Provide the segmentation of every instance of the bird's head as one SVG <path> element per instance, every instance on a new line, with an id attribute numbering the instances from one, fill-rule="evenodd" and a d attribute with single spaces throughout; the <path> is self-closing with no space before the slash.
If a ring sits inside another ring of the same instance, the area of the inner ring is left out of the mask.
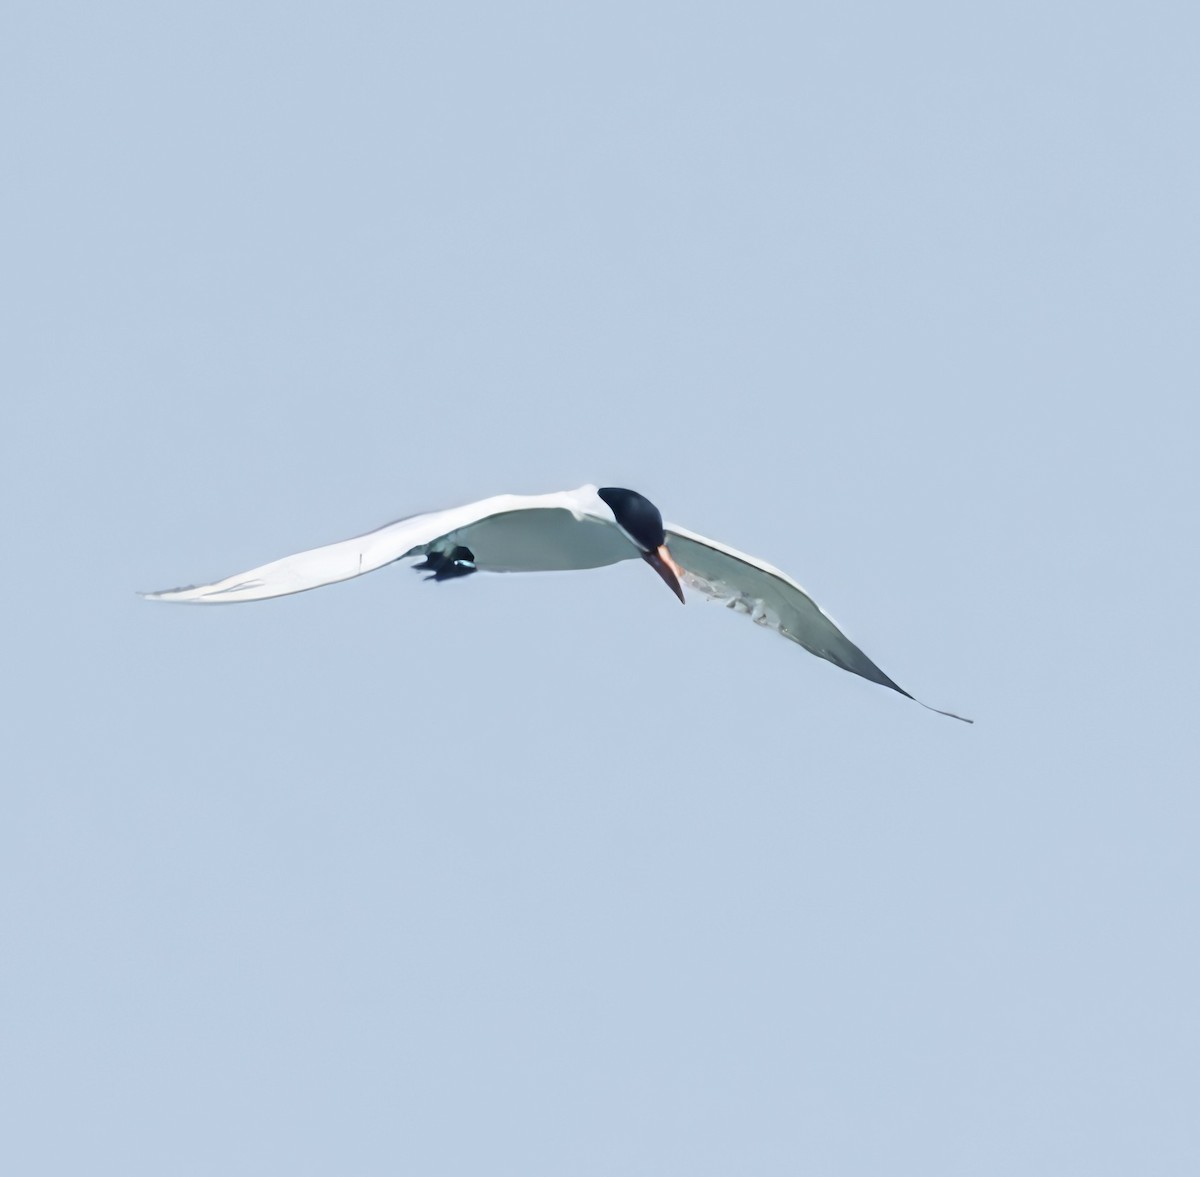
<path id="1" fill-rule="evenodd" d="M 685 599 L 680 581 L 683 573 L 667 549 L 662 515 L 658 508 L 644 496 L 634 491 L 622 488 L 602 487 L 596 493 L 609 506 L 618 525 L 638 548 L 642 556 L 679 598 L 682 603 Z"/>

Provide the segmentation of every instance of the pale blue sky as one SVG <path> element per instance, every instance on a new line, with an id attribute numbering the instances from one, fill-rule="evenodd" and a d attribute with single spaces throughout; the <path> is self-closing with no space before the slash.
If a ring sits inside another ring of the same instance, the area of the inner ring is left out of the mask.
<path id="1" fill-rule="evenodd" d="M 8 2 L 1 16 L 0 454 L 6 546 L 0 884 L 0 1170 L 26 1174 L 831 1175 L 1193 1174 L 1200 1170 L 1200 826 L 1195 715 L 1200 309 L 1200 20 L 1193 5 L 43 4 Z M 924 700 L 976 717 L 974 729 L 936 717 L 697 600 L 682 610 L 645 567 L 428 585 L 400 568 L 292 599 L 217 611 L 150 606 L 133 591 L 211 578 L 412 513 L 497 493 L 557 490 L 590 481 L 642 490 L 674 521 L 764 557 L 799 578 L 887 672 Z"/>

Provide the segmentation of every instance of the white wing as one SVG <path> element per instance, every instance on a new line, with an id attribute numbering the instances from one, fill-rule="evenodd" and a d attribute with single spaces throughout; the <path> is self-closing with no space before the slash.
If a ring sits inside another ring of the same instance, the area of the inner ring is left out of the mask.
<path id="1" fill-rule="evenodd" d="M 617 528 L 610 509 L 597 495 L 592 485 L 577 490 L 532 496 L 500 495 L 460 507 L 405 518 L 360 536 L 286 557 L 207 585 L 185 587 L 144 594 L 147 599 L 202 604 L 247 602 L 300 592 L 362 575 L 402 558 L 422 555 L 441 540 L 447 547 L 459 543 L 471 548 L 480 570 L 507 571 L 594 567 L 637 556 L 637 549 Z"/>
<path id="2" fill-rule="evenodd" d="M 749 615 L 757 623 L 773 629 L 834 665 L 912 698 L 855 645 L 796 582 L 774 566 L 673 524 L 666 524 L 667 547 L 684 573 L 684 583 L 713 599 L 725 601 L 729 607 Z M 974 721 L 921 704 L 929 709 L 969 723 Z"/>

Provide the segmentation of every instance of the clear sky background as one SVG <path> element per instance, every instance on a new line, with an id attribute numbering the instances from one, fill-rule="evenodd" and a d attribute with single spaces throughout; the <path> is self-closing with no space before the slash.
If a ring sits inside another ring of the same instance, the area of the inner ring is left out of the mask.
<path id="1" fill-rule="evenodd" d="M 1196 720 L 1200 371 L 1200 19 L 1194 4 L 45 4 L 7 0 L 1 17 L 0 450 L 4 534 L 0 871 L 0 1170 L 16 1175 L 828 1175 L 1194 1174 L 1200 1171 L 1200 810 Z M 886 671 L 927 702 L 975 716 L 975 728 L 937 717 L 696 599 L 683 610 L 646 567 L 429 585 L 400 567 L 302 597 L 220 610 L 149 605 L 133 592 L 209 579 L 410 514 L 502 492 L 554 491 L 590 481 L 640 489 L 672 520 L 766 558 L 798 577 Z"/>

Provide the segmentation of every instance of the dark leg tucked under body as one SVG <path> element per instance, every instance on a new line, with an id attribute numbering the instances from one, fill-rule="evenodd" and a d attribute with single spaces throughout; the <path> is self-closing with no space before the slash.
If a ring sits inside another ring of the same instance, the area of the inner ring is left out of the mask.
<path id="1" fill-rule="evenodd" d="M 429 552 L 423 561 L 413 566 L 418 571 L 430 571 L 432 575 L 425 578 L 440 581 L 465 576 L 477 571 L 474 555 L 467 547 L 457 546 L 447 552 L 435 551 Z"/>

